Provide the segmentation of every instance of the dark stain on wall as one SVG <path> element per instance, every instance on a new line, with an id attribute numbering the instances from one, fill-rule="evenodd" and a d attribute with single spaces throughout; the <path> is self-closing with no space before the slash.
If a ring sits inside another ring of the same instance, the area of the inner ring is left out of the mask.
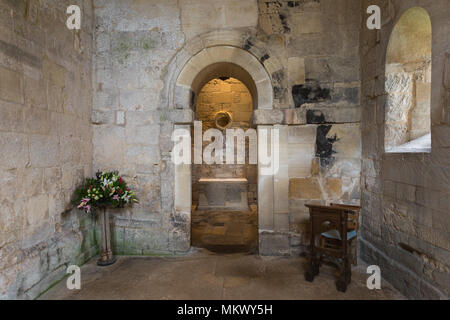
<path id="1" fill-rule="evenodd" d="M 309 1 L 307 0 L 298 0 L 296 1 L 287 1 L 287 4 L 289 8 L 293 8 L 298 7 L 301 5 L 306 4 L 304 3 Z M 310 1 L 313 2 L 320 3 L 320 0 L 312 0 L 314 1 Z"/>
<path id="2" fill-rule="evenodd" d="M 298 7 L 300 5 L 300 1 L 288 1 L 287 3 L 288 7 L 292 8 L 294 7 Z"/>
<path id="3" fill-rule="evenodd" d="M 284 83 L 286 78 L 283 70 L 279 70 L 273 73 L 272 74 L 272 79 L 274 91 L 274 98 L 277 99 L 283 99 L 286 92 L 287 92 L 287 88 L 285 88 Z"/>
<path id="4" fill-rule="evenodd" d="M 285 33 L 289 33 L 291 31 L 288 25 L 287 21 L 287 17 L 283 14 L 279 14 L 279 19 L 280 17 L 281 22 L 284 32 Z"/>
<path id="5" fill-rule="evenodd" d="M 243 48 L 248 51 L 248 50 L 252 49 L 250 48 L 254 46 L 254 45 L 250 39 L 251 38 L 247 38 L 246 40 Z"/>
<path id="6" fill-rule="evenodd" d="M 267 54 L 265 54 L 260 58 L 260 62 L 263 63 L 268 59 L 271 57 L 266 53 Z"/>
<path id="7" fill-rule="evenodd" d="M 306 103 L 311 103 L 322 102 L 326 100 L 331 100 L 330 89 L 328 88 L 322 88 L 316 81 L 312 81 L 308 80 L 306 84 L 296 85 L 292 86 L 292 94 L 295 106 L 295 108 L 299 108 Z"/>
<path id="8" fill-rule="evenodd" d="M 333 144 L 339 140 L 336 135 L 331 137 L 327 137 L 327 135 L 331 129 L 333 125 L 321 125 L 317 127 L 316 146 L 316 156 L 319 157 L 320 161 L 321 168 L 329 167 L 333 164 L 335 159 L 333 155 L 337 152 L 333 150 Z"/>
<path id="9" fill-rule="evenodd" d="M 337 88 L 333 90 L 333 101 L 340 101 L 344 100 L 348 102 L 356 105 L 359 104 L 360 96 L 360 89 L 358 88 Z"/>
<path id="10" fill-rule="evenodd" d="M 307 124 L 323 124 L 327 123 L 325 117 L 325 116 L 321 111 L 317 110 L 307 110 L 306 115 Z"/>
<path id="11" fill-rule="evenodd" d="M 269 2 L 269 1 L 264 3 L 266 7 L 266 9 L 269 9 L 272 4 L 276 4 L 277 8 L 283 7 L 282 6 L 282 2 L 278 0 L 277 0 L 273 2 Z"/>
<path id="12" fill-rule="evenodd" d="M 41 67 L 41 60 L 40 58 L 22 50 L 16 46 L 0 40 L 0 52 L 4 53 L 7 56 L 18 59 L 19 61 L 32 67 L 39 68 Z"/>
<path id="13" fill-rule="evenodd" d="M 194 91 L 191 91 L 190 102 L 191 106 L 189 107 L 194 108 L 194 107 L 196 103 L 196 95 Z"/>

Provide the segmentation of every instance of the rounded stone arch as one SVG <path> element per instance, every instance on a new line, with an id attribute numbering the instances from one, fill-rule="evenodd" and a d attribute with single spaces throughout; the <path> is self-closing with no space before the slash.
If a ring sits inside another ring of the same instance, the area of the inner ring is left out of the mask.
<path id="1" fill-rule="evenodd" d="M 191 60 L 203 51 L 216 47 L 233 47 L 235 52 L 242 51 L 240 55 L 249 56 L 249 60 L 257 62 L 260 68 L 264 69 L 271 85 L 266 84 L 264 91 L 270 92 L 272 103 L 278 103 L 274 96 L 274 88 L 278 86 L 277 77 L 273 77 L 274 74 L 278 74 L 284 70 L 284 66 L 274 54 L 268 50 L 266 45 L 255 37 L 254 30 L 245 29 L 243 30 L 216 30 L 199 35 L 191 39 L 183 45 L 171 59 L 164 71 L 161 79 L 163 84 L 160 96 L 160 101 L 159 105 L 161 110 L 187 108 L 192 106 L 194 98 L 189 91 L 191 89 L 177 86 L 177 82 L 184 69 L 189 65 Z M 263 107 L 260 103 L 257 109 L 262 109 Z M 184 104 L 189 100 L 191 101 L 188 105 Z M 247 66 L 242 67 L 248 71 Z M 268 109 L 273 109 L 272 106 Z"/>
<path id="2" fill-rule="evenodd" d="M 253 110 L 257 109 L 258 105 L 258 94 L 257 87 L 250 74 L 243 68 L 233 63 L 225 62 L 219 62 L 208 66 L 199 72 L 195 78 L 192 83 L 191 88 L 193 99 L 193 105 L 191 106 L 194 111 L 196 111 L 196 106 L 197 98 L 200 92 L 204 86 L 212 80 L 217 79 L 223 77 L 234 78 L 242 82 L 246 86 L 250 93 L 252 97 L 253 105 Z"/>
<path id="3" fill-rule="evenodd" d="M 273 109 L 273 89 L 270 76 L 264 67 L 257 58 L 245 50 L 231 46 L 215 46 L 206 48 L 188 60 L 177 78 L 174 89 L 174 106 L 178 109 L 194 108 L 196 97 L 204 85 L 212 79 L 224 76 L 236 78 L 245 84 L 251 93 L 254 103 L 254 109 Z"/>
<path id="4" fill-rule="evenodd" d="M 275 102 L 274 89 L 277 85 L 277 77 L 271 75 L 283 73 L 283 66 L 280 61 L 265 48 L 264 44 L 255 38 L 251 30 L 216 30 L 196 37 L 185 44 L 174 56 L 164 71 L 162 79 L 164 85 L 161 91 L 159 106 L 161 110 L 167 110 L 174 129 L 181 129 L 187 132 L 191 131 L 194 120 L 194 109 L 196 96 L 207 82 L 217 77 L 233 77 L 244 83 L 251 93 L 253 102 L 253 111 L 260 109 L 272 110 Z M 190 246 L 190 222 L 192 202 L 191 165 L 177 165 L 169 166 L 165 176 L 173 178 L 173 183 L 162 186 L 161 191 L 173 195 L 167 198 L 168 207 L 173 207 L 172 215 L 176 221 L 183 221 L 184 227 L 177 227 L 172 232 L 177 240 L 176 246 L 184 250 L 188 250 Z M 170 144 L 165 144 L 160 147 L 166 161 L 170 163 Z M 269 189 L 273 189 L 273 179 L 268 179 L 266 184 L 272 183 L 272 186 L 264 186 Z M 260 198 L 258 198 L 258 209 L 264 207 L 259 202 Z M 166 131 L 161 133 L 167 135 Z"/>

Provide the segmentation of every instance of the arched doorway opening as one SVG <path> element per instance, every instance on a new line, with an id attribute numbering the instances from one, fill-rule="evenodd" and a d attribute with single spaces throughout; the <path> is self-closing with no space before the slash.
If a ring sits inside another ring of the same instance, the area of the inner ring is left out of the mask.
<path id="1" fill-rule="evenodd" d="M 252 94 L 244 83 L 237 79 L 223 74 L 230 74 L 230 69 L 234 69 L 238 66 L 212 66 L 224 69 L 222 75 L 206 83 L 197 95 L 195 106 L 195 116 L 197 123 L 201 123 L 201 131 L 203 139 L 202 150 L 206 150 L 211 142 L 206 140 L 207 132 L 213 130 L 225 136 L 221 142 L 223 147 L 222 156 L 225 162 L 221 164 L 211 163 L 192 164 L 192 224 L 191 235 L 192 246 L 205 248 L 211 251 L 220 253 L 241 252 L 257 253 L 258 247 L 257 206 L 257 185 L 258 171 L 257 164 L 250 162 L 250 135 L 241 142 L 246 145 L 241 148 L 245 153 L 239 162 L 238 155 L 239 149 L 237 137 L 227 137 L 238 130 L 242 132 L 256 131 L 251 120 L 253 108 Z M 229 142 L 232 146 L 233 162 L 229 162 L 228 152 Z M 211 72 L 209 76 L 217 76 L 218 72 Z M 241 70 L 241 74 L 248 75 Z M 198 124 L 195 129 L 200 130 Z"/>
<path id="2" fill-rule="evenodd" d="M 168 107 L 181 114 L 195 114 L 196 105 L 202 88 L 213 79 L 228 78 L 235 78 L 244 84 L 251 96 L 253 113 L 257 110 L 273 110 L 273 88 L 271 79 L 268 72 L 262 63 L 252 54 L 238 47 L 223 45 L 205 48 L 186 60 L 182 67 L 174 63 L 173 68 L 179 70 L 178 75 L 170 78 L 167 85 L 169 89 L 167 98 Z M 181 226 L 172 232 L 172 237 L 176 237 L 184 247 L 188 243 L 180 241 L 188 238 L 191 245 L 191 229 L 183 226 L 191 225 L 192 211 L 192 164 L 176 164 L 174 168 L 174 192 L 173 196 L 175 223 Z M 269 196 L 263 197 L 257 196 L 258 220 L 258 233 L 265 232 L 273 227 L 269 221 L 273 221 L 275 200 L 270 192 Z M 259 156 L 256 151 L 255 162 L 258 174 L 257 191 L 258 195 L 274 189 L 274 177 L 265 171 L 263 177 L 261 174 L 266 166 L 257 161 Z M 192 121 L 174 122 L 174 132 L 178 129 L 189 131 L 194 135 L 195 116 L 191 116 Z M 264 130 L 271 129 L 272 125 L 264 125 Z M 192 159 L 195 163 L 195 149 L 194 147 Z M 256 145 L 257 137 L 253 137 Z M 260 125 L 257 132 L 259 136 Z"/>

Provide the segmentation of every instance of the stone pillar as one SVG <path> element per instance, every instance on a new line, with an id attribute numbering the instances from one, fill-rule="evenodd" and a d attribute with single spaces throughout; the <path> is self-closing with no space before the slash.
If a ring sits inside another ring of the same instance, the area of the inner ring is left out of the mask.
<path id="1" fill-rule="evenodd" d="M 288 127 L 279 125 L 270 126 L 261 124 L 258 128 L 258 201 L 259 233 L 259 253 L 262 255 L 289 255 L 289 213 L 288 190 L 289 186 L 288 167 Z M 271 171 L 262 161 L 265 156 L 264 152 L 269 153 L 273 161 L 277 161 L 276 165 L 272 166 Z M 273 138 L 278 139 L 278 146 L 274 143 Z M 271 134 L 272 130 L 276 130 L 277 134 Z M 266 136 L 263 131 L 267 132 Z"/>
<path id="2" fill-rule="evenodd" d="M 279 165 L 278 169 L 274 174 L 274 229 L 277 231 L 285 232 L 289 231 L 289 180 L 288 172 L 289 172 L 288 164 L 289 160 L 288 137 L 288 126 L 284 125 L 275 125 L 274 127 L 279 133 Z"/>
<path id="3" fill-rule="evenodd" d="M 175 164 L 175 189 L 174 198 L 175 210 L 178 212 L 191 212 L 192 201 L 191 192 L 192 183 L 191 182 L 191 164 Z M 175 125 L 173 130 L 187 130 L 187 132 L 190 132 L 190 125 Z M 190 140 L 190 133 L 189 138 Z"/>
<path id="4" fill-rule="evenodd" d="M 191 168 L 191 164 L 183 164 L 175 164 L 174 203 L 174 227 L 176 230 L 172 231 L 172 241 L 177 244 L 172 244 L 176 250 L 187 250 L 190 248 L 191 238 L 190 230 L 191 220 L 192 198 Z M 189 142 L 191 138 L 190 133 L 190 125 L 174 125 L 174 130 L 181 129 L 187 130 L 189 134 Z M 189 143 L 189 147 L 191 147 L 191 143 Z M 192 152 L 190 148 L 188 152 Z"/>
<path id="5" fill-rule="evenodd" d="M 267 142 L 263 142 L 262 135 L 262 130 L 266 130 L 270 132 L 273 126 L 258 126 L 258 216 L 259 232 L 270 231 L 274 229 L 274 220 L 273 216 L 274 206 L 273 208 L 274 202 L 273 203 L 274 195 L 274 176 L 270 175 L 262 174 L 263 167 L 260 161 L 263 150 L 262 143 L 268 143 L 267 150 L 271 150 L 271 142 L 268 138 Z"/>

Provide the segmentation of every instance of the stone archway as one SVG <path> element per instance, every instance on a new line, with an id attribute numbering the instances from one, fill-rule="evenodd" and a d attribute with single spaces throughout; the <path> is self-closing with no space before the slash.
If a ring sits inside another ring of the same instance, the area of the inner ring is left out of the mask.
<path id="1" fill-rule="evenodd" d="M 228 76 L 237 78 L 247 86 L 253 98 L 254 111 L 259 109 L 268 110 L 273 109 L 273 88 L 271 78 L 268 72 L 261 62 L 252 54 L 247 51 L 233 46 L 221 45 L 202 49 L 185 63 L 172 85 L 172 95 L 169 91 L 169 105 L 178 110 L 192 110 L 195 104 L 196 97 L 204 84 L 218 76 Z M 192 181 L 191 165 L 182 164 L 175 165 L 174 176 L 174 210 L 177 216 L 183 216 L 185 221 L 190 223 L 192 204 Z M 273 219 L 273 205 L 266 205 L 267 198 L 258 196 L 258 219 Z M 274 178 L 258 178 L 258 193 L 273 190 Z M 193 122 L 193 115 L 190 122 L 174 123 L 174 129 L 190 129 Z M 185 228 L 184 232 L 191 232 Z M 258 163 L 258 172 L 260 167 Z M 261 222 L 259 228 L 261 231 Z M 190 239 L 190 233 L 187 238 Z"/>
<path id="2" fill-rule="evenodd" d="M 231 46 L 215 46 L 203 50 L 189 60 L 182 70 L 176 82 L 174 97 L 174 104 L 177 109 L 191 108 L 193 100 L 192 97 L 198 93 L 202 86 L 216 74 L 223 72 L 240 79 L 249 88 L 257 103 L 256 109 L 273 109 L 273 91 L 270 76 L 264 67 L 257 58 L 245 50 Z"/>

